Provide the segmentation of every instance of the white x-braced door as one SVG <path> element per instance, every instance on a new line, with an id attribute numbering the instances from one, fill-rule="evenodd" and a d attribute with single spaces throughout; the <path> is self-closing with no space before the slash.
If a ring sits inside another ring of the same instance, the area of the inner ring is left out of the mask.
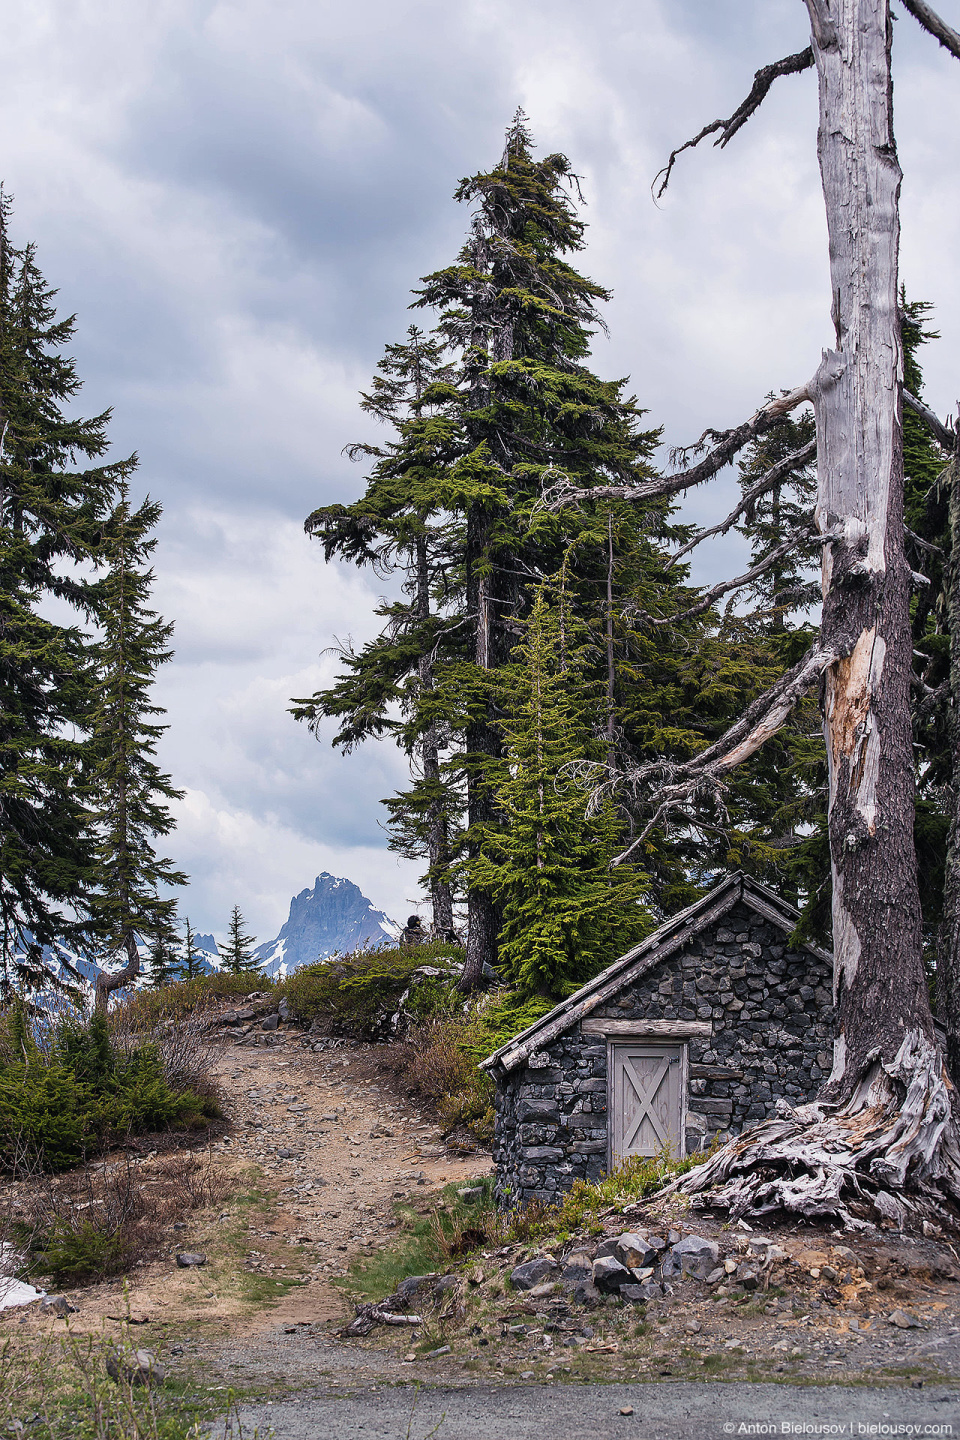
<path id="1" fill-rule="evenodd" d="M 676 1158 L 682 1155 L 683 1069 L 683 1047 L 678 1044 L 621 1043 L 610 1046 L 609 1121 L 611 1128 L 611 1161 L 614 1166 L 629 1155 L 653 1156 L 667 1151 Z"/>

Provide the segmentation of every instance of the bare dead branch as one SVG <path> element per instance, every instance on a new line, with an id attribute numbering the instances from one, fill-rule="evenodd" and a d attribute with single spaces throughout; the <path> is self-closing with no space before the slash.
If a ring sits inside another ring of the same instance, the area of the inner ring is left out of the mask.
<path id="1" fill-rule="evenodd" d="M 628 848 L 613 860 L 615 865 L 622 863 L 666 816 L 689 804 L 711 787 L 719 791 L 721 778 L 751 756 L 782 728 L 797 705 L 812 689 L 838 657 L 835 649 L 817 644 L 771 688 L 751 704 L 743 714 L 713 745 L 683 764 L 674 766 L 656 762 L 626 772 L 622 779 L 635 788 L 659 776 L 668 776 L 668 782 L 655 789 L 648 802 L 658 806 L 652 818 Z"/>
<path id="2" fill-rule="evenodd" d="M 936 38 L 942 46 L 957 58 L 960 58 L 960 35 L 941 19 L 924 0 L 903 0 L 904 8 L 915 17 L 923 28 Z"/>
<path id="3" fill-rule="evenodd" d="M 718 525 L 700 530 L 682 547 L 668 559 L 666 569 L 670 567 L 705 540 L 716 535 L 726 533 L 757 499 L 775 487 L 780 481 L 816 456 L 816 440 L 811 440 L 807 445 L 785 457 L 770 468 L 743 495 L 736 508 Z"/>
<path id="4" fill-rule="evenodd" d="M 672 152 L 666 165 L 653 180 L 653 189 L 663 175 L 663 181 L 655 192 L 655 199 L 659 199 L 667 188 L 673 167 L 680 154 L 695 147 L 710 134 L 721 132 L 714 144 L 722 149 L 762 104 L 775 80 L 783 76 L 801 72 L 813 66 L 814 60 L 812 47 L 808 46 L 805 50 L 763 67 L 756 72 L 751 90 L 732 116 L 725 120 L 719 119 L 706 126 L 694 137 L 683 144 Z"/>
<path id="5" fill-rule="evenodd" d="M 744 588 L 769 569 L 781 558 L 798 547 L 804 541 L 816 543 L 832 543 L 833 536 L 816 536 L 811 518 L 809 526 L 800 526 L 791 531 L 779 545 L 742 575 L 730 580 L 719 583 L 706 592 L 697 603 L 686 610 L 666 617 L 646 616 L 655 625 L 669 624 L 693 617 L 706 611 L 723 595 L 737 589 Z"/>
<path id="6" fill-rule="evenodd" d="M 903 388 L 902 394 L 904 404 L 916 414 L 927 426 L 943 449 L 952 452 L 956 445 L 956 432 L 943 423 L 926 405 L 911 394 L 907 389 Z"/>
<path id="7" fill-rule="evenodd" d="M 727 431 L 714 432 L 717 442 L 699 464 L 635 485 L 614 485 L 579 488 L 573 486 L 565 476 L 550 488 L 545 490 L 541 504 L 546 509 L 557 510 L 585 499 L 614 499 L 641 501 L 678 494 L 710 479 L 750 443 L 777 424 L 786 414 L 811 399 L 808 386 L 804 385 L 786 393 L 768 403 L 742 424 Z"/>

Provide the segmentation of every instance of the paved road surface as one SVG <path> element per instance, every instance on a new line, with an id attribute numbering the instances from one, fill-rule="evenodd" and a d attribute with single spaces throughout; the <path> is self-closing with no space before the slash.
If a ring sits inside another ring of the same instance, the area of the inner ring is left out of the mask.
<path id="1" fill-rule="evenodd" d="M 672 1382 L 657 1384 L 576 1385 L 449 1388 L 382 1387 L 347 1395 L 321 1395 L 242 1410 L 244 1440 L 257 1425 L 262 1439 L 272 1431 L 277 1440 L 534 1440 L 707 1440 L 724 1440 L 727 1435 L 862 1436 L 960 1436 L 960 1385 L 928 1382 L 924 1389 L 782 1386 L 761 1384 Z M 635 1414 L 621 1417 L 620 1408 L 632 1405 Z"/>

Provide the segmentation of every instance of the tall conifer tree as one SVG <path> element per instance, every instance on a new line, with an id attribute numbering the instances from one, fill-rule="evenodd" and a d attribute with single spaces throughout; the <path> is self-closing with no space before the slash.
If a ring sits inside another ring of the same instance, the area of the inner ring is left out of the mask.
<path id="1" fill-rule="evenodd" d="M 45 603 L 54 598 L 72 607 L 80 623 L 95 611 L 95 593 L 82 562 L 100 563 L 103 530 L 118 484 L 134 469 L 135 459 L 94 465 L 107 449 L 108 411 L 85 421 L 66 412 L 81 386 L 73 362 L 63 351 L 74 331 L 74 318 L 57 319 L 53 292 L 38 270 L 34 247 L 16 248 L 10 236 L 11 199 L 0 190 L 0 812 L 0 984 L 37 989 L 56 980 L 43 960 L 44 947 L 64 942 L 82 947 L 87 933 L 82 912 L 93 881 L 94 833 L 86 800 L 84 733 L 89 727 L 96 672 L 89 660 L 80 626 L 50 619 Z"/>
<path id="2" fill-rule="evenodd" d="M 97 591 L 97 614 L 102 636 L 94 648 L 98 685 L 92 716 L 91 749 L 94 763 L 95 819 L 97 828 L 96 883 L 91 906 L 97 936 L 109 955 L 121 954 L 126 961 L 119 971 L 99 973 L 96 988 L 97 1007 L 105 1007 L 110 992 L 131 983 L 141 971 L 137 939 L 171 935 L 176 902 L 160 890 L 185 884 L 187 877 L 157 853 L 154 842 L 175 827 L 167 803 L 182 796 L 156 762 L 156 746 L 166 727 L 156 722 L 163 710 L 150 699 L 156 671 L 173 656 L 170 646 L 173 628 L 147 606 L 154 578 L 148 562 L 157 542 L 153 532 L 162 510 L 149 500 L 133 511 L 124 480 L 116 507 L 105 530 L 102 554 L 110 566 Z"/>

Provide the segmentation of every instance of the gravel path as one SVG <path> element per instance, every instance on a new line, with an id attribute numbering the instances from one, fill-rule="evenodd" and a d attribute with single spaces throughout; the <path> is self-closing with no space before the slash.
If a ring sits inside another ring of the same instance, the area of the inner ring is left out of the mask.
<path id="1" fill-rule="evenodd" d="M 568 1385 L 456 1389 L 381 1388 L 343 1396 L 320 1395 L 241 1411 L 244 1429 L 255 1426 L 279 1440 L 353 1440 L 434 1440 L 526 1440 L 547 1435 L 552 1440 L 606 1440 L 622 1436 L 647 1440 L 719 1440 L 730 1434 L 881 1436 L 901 1434 L 939 1436 L 960 1434 L 960 1391 L 955 1387 L 933 1385 L 928 1389 L 790 1387 L 765 1384 L 677 1383 L 642 1385 Z"/>

